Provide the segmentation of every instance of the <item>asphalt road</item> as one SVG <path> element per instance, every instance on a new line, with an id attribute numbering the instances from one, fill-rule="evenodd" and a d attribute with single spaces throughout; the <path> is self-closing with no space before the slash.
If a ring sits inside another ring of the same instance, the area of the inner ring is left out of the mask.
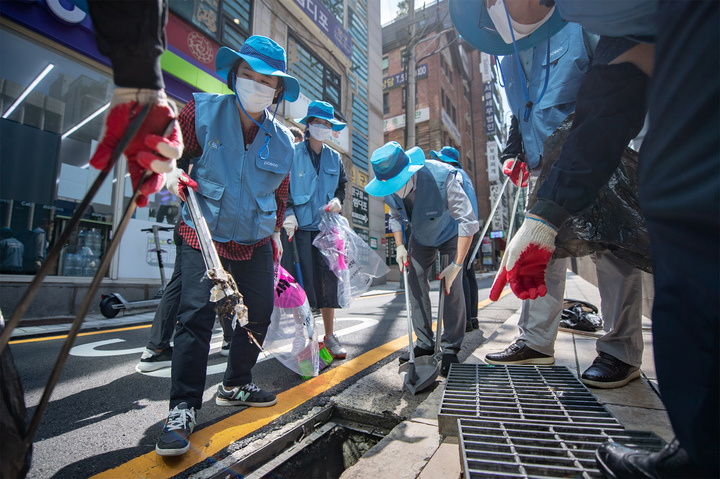
<path id="1" fill-rule="evenodd" d="M 170 386 L 169 369 L 142 375 L 134 369 L 144 348 L 150 325 L 99 332 L 77 338 L 34 440 L 33 464 L 28 478 L 84 478 L 118 467 L 135 458 L 152 452 L 167 412 Z M 348 309 L 337 311 L 336 333 L 348 351 L 348 360 L 407 335 L 404 294 L 386 293 L 355 299 Z M 63 339 L 40 339 L 35 341 L 12 345 L 11 349 L 25 389 L 28 418 L 34 413 L 51 370 L 63 343 Z M 202 408 L 198 413 L 197 431 L 227 419 L 245 409 L 215 406 L 214 394 L 224 371 L 226 358 L 220 355 L 222 334 L 219 326 L 215 332 L 208 361 L 208 373 Z M 275 420 L 273 427 L 290 420 L 317 405 L 327 404 L 334 395 L 351 385 L 361 377 L 397 358 L 407 348 L 405 347 L 358 371 L 340 383 L 319 393 L 308 394 L 297 408 Z M 261 356 L 253 371 L 254 382 L 263 389 L 278 394 L 302 383 L 302 379 L 275 359 Z M 484 308 L 480 315 L 481 330 L 466 335 L 462 350 L 471 352 L 517 309 L 519 301 L 509 296 Z M 486 301 L 492 278 L 479 280 L 479 301 Z M 322 335 L 322 320 L 318 317 L 315 324 Z M 336 360 L 330 366 L 331 371 L 344 363 Z M 437 305 L 438 293 L 431 293 L 433 306 Z"/>

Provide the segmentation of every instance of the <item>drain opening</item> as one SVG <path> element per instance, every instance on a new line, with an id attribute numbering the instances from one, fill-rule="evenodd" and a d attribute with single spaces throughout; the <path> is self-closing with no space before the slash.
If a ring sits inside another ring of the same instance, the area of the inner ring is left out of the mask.
<path id="1" fill-rule="evenodd" d="M 244 459 L 232 465 L 214 477 L 226 479 L 240 477 L 247 479 L 278 478 L 288 479 L 314 477 L 328 479 L 339 478 L 344 471 L 355 464 L 369 450 L 384 438 L 395 426 L 401 422 L 400 418 L 390 415 L 380 415 L 352 409 L 330 406 L 297 426 L 276 440 L 256 451 Z"/>

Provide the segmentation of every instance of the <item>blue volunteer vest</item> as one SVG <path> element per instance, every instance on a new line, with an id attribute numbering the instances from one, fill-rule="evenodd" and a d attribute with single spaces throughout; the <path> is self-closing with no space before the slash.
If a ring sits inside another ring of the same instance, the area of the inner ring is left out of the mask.
<path id="1" fill-rule="evenodd" d="M 470 178 L 464 170 L 458 168 L 457 170 L 461 175 L 463 179 L 463 189 L 469 199 L 471 203 L 474 214 L 478 219 L 478 206 L 476 194 L 472 182 Z"/>
<path id="2" fill-rule="evenodd" d="M 438 247 L 458 234 L 458 223 L 450 215 L 448 207 L 445 186 L 448 175 L 456 169 L 444 163 L 427 159 L 424 166 L 415 173 L 415 196 L 410 221 L 412 228 L 412 236 L 420 245 L 428 247 Z M 408 213 L 402 198 L 394 194 L 383 197 L 389 206 L 402 214 L 403 218 L 408 219 Z"/>
<path id="3" fill-rule="evenodd" d="M 320 214 L 318 209 L 326 204 L 333 198 L 339 182 L 340 166 L 340 157 L 338 153 L 327 145 L 323 145 L 319 166 L 319 176 L 314 167 L 305 141 L 296 144 L 290 178 L 290 193 L 294 205 L 293 208 L 300 230 L 313 231 L 319 231 Z"/>
<path id="4" fill-rule="evenodd" d="M 261 159 L 260 153 L 265 141 L 265 133 L 261 128 L 251 146 L 245 151 L 240 118 L 235 96 L 200 93 L 194 93 L 196 137 L 203 150 L 202 156 L 195 162 L 190 175 L 198 184 L 198 201 L 214 240 L 221 242 L 233 241 L 242 244 L 252 244 L 271 235 L 275 229 L 277 205 L 275 198 L 275 191 L 289 171 L 292 163 L 293 145 L 289 132 L 266 114 L 263 126 L 272 135 L 268 145 L 269 153 L 267 159 Z M 183 220 L 193 227 L 186 204 L 182 213 Z"/>
<path id="5" fill-rule="evenodd" d="M 531 169 L 537 166 L 543 153 L 543 143 L 575 108 L 577 93 L 583 76 L 589 67 L 589 60 L 583 38 L 582 29 L 579 25 L 570 23 L 550 39 L 550 59 L 549 80 L 546 92 L 539 103 L 534 104 L 528 123 L 523 120 L 526 102 L 522 85 L 523 77 L 519 71 L 515 55 L 508 55 L 503 58 L 501 65 L 505 81 L 505 89 L 510 109 L 518 119 L 526 153 L 526 160 Z M 542 91 L 545 82 L 547 55 L 547 40 L 534 47 L 530 71 L 526 76 L 529 80 L 528 93 L 530 100 L 536 101 Z"/>

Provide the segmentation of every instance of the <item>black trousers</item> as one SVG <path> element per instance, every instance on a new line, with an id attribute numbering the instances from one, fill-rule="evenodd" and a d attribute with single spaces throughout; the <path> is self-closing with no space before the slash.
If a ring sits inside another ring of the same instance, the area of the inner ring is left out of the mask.
<path id="1" fill-rule="evenodd" d="M 650 128 L 640 151 L 638 180 L 641 206 L 646 217 L 651 243 L 655 289 L 652 318 L 655 361 L 660 391 L 676 436 L 694 461 L 707 469 L 708 477 L 719 477 L 720 425 L 719 365 L 720 351 L 720 74 L 719 3 L 715 0 L 701 2 L 659 2 L 656 59 L 648 100 Z"/>
<path id="2" fill-rule="evenodd" d="M 207 363 L 211 337 L 216 315 L 215 304 L 209 300 L 212 282 L 204 276 L 206 270 L 201 252 L 183 243 L 182 248 L 182 286 L 180 304 L 178 310 L 178 323 L 175 335 L 172 363 L 170 409 L 185 401 L 189 407 L 200 408 L 205 387 Z M 249 323 L 247 327 L 262 346 L 273 309 L 274 293 L 272 247 L 269 242 L 254 251 L 252 257 L 246 261 L 236 261 L 222 260 L 225 268 L 233 277 L 248 309 Z M 247 330 L 238 326 L 234 330 L 223 383 L 226 387 L 235 387 L 252 382 L 251 368 L 256 364 L 260 349 L 250 340 Z"/>

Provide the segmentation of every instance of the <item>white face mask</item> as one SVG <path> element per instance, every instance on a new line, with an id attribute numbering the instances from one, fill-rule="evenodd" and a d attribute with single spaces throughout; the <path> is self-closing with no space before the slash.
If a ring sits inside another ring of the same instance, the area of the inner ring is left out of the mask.
<path id="1" fill-rule="evenodd" d="M 395 194 L 401 198 L 405 198 L 414 188 L 414 179 L 412 176 L 409 181 L 401 188 L 395 193 Z"/>
<path id="2" fill-rule="evenodd" d="M 512 26 L 512 34 L 511 27 L 508 23 L 508 16 L 506 13 L 506 8 L 503 0 L 497 0 L 496 3 L 488 8 L 488 13 L 498 33 L 507 44 L 513 44 L 513 32 L 515 41 L 519 40 L 531 34 L 551 17 L 554 11 L 555 7 L 553 6 L 545 17 L 538 22 L 528 25 L 518 23 L 510 17 L 510 22 Z"/>
<path id="3" fill-rule="evenodd" d="M 311 137 L 319 141 L 323 141 L 329 137 L 332 131 L 331 129 L 325 125 L 319 124 L 312 124 L 309 126 L 309 130 Z"/>
<path id="4" fill-rule="evenodd" d="M 251 113 L 259 113 L 272 104 L 275 94 L 275 89 L 246 78 L 237 78 L 235 85 L 235 91 L 246 112 Z"/>

